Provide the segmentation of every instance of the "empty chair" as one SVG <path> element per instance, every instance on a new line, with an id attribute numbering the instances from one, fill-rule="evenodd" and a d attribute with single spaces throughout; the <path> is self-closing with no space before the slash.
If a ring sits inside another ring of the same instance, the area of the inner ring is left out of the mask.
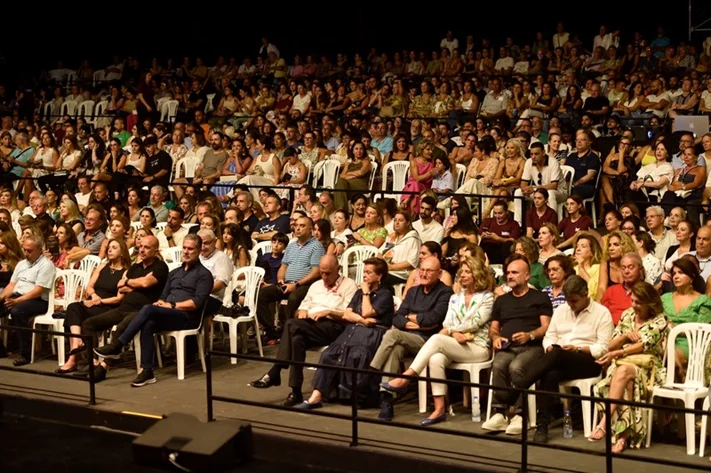
<path id="1" fill-rule="evenodd" d="M 82 117 L 89 125 L 95 126 L 95 118 L 94 116 L 95 102 L 91 100 L 87 100 L 80 103 L 78 108 L 77 115 L 78 117 Z"/>

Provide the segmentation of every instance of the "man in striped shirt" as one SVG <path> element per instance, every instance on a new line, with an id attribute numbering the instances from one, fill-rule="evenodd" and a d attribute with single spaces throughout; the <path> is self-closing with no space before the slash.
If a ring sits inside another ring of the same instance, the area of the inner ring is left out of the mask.
<path id="1" fill-rule="evenodd" d="M 287 317 L 292 317 L 306 295 L 311 284 L 320 278 L 319 262 L 325 251 L 323 245 L 312 236 L 313 226 L 312 220 L 307 217 L 299 217 L 295 222 L 293 234 L 296 239 L 290 242 L 285 251 L 281 266 L 277 274 L 277 284 L 266 284 L 261 288 L 258 299 L 257 313 L 260 321 L 265 330 L 268 344 L 275 344 L 279 337 L 275 326 L 273 314 L 270 309 L 270 304 L 284 299 L 288 299 L 287 310 Z"/>

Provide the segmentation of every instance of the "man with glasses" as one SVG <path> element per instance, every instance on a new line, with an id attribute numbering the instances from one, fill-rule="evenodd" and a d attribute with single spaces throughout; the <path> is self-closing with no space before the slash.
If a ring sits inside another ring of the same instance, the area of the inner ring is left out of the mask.
<path id="1" fill-rule="evenodd" d="M 419 220 L 413 222 L 412 226 L 418 233 L 422 242 L 433 241 L 437 243 L 441 243 L 444 232 L 443 226 L 433 218 L 436 207 L 436 202 L 432 196 L 425 196 L 421 201 L 420 205 Z"/>
<path id="2" fill-rule="evenodd" d="M 515 196 L 525 196 L 527 200 L 531 200 L 537 189 L 546 189 L 548 193 L 548 206 L 555 211 L 557 211 L 558 202 L 562 202 L 568 195 L 559 183 L 563 181 L 563 177 L 560 165 L 556 159 L 549 159 L 542 142 L 533 142 L 530 147 L 530 159 L 526 160 L 520 186 L 515 192 Z M 514 219 L 520 222 L 522 217 L 522 199 L 516 199 L 514 203 L 515 208 L 514 213 Z M 528 226 L 531 222 L 526 222 Z"/>
<path id="3" fill-rule="evenodd" d="M 684 166 L 682 155 L 684 151 L 687 147 L 693 147 L 695 142 L 694 135 L 690 132 L 686 132 L 681 135 L 679 143 L 679 150 L 676 154 L 672 155 L 671 162 L 674 171 L 676 171 L 683 168 Z M 701 152 L 697 159 L 697 165 L 706 167 L 706 162 L 703 154 Z"/>
<path id="4" fill-rule="evenodd" d="M 654 254 L 656 258 L 663 262 L 666 258 L 666 255 L 669 247 L 678 244 L 674 233 L 668 230 L 664 226 L 665 213 L 661 206 L 652 206 L 647 208 L 645 220 L 651 237 L 656 244 Z"/>

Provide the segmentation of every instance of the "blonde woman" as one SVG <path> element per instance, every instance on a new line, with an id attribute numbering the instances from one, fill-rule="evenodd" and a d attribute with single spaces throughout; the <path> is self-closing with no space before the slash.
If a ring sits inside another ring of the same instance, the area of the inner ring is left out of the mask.
<path id="1" fill-rule="evenodd" d="M 600 268 L 600 272 L 597 296 L 596 300 L 600 302 L 609 286 L 623 283 L 623 278 L 620 263 L 622 256 L 629 253 L 638 253 L 637 248 L 632 238 L 619 230 L 615 230 L 607 235 L 603 241 L 603 256 Z"/>
<path id="2" fill-rule="evenodd" d="M 518 139 L 509 139 L 504 148 L 504 159 L 500 160 L 497 171 L 491 186 L 493 189 L 493 195 L 505 198 L 511 196 L 520 185 L 526 159 L 524 155 L 525 151 L 523 147 Z M 493 205 L 497 198 L 491 199 L 488 207 L 484 213 L 482 218 L 489 218 L 493 209 Z"/>
<path id="3" fill-rule="evenodd" d="M 602 250 L 598 241 L 591 233 L 585 232 L 580 232 L 576 238 L 573 245 L 574 251 L 575 272 L 588 283 L 588 292 L 590 297 L 597 300 L 600 271 L 600 264 L 602 260 Z"/>
<path id="4" fill-rule="evenodd" d="M 60 203 L 59 208 L 59 220 L 57 221 L 57 225 L 64 223 L 69 224 L 77 236 L 84 230 L 83 218 L 75 202 L 68 198 L 64 198 Z"/>
<path id="5" fill-rule="evenodd" d="M 6 209 L 10 214 L 13 222 L 15 222 L 21 217 L 22 213 L 18 207 L 18 203 L 17 198 L 15 192 L 11 189 L 7 188 L 3 188 L 0 192 L 0 208 Z"/>
<path id="6" fill-rule="evenodd" d="M 452 363 L 474 363 L 486 361 L 490 356 L 490 342 L 488 334 L 489 321 L 495 296 L 491 292 L 494 282 L 489 270 L 483 261 L 469 257 L 463 260 L 457 273 L 457 280 L 461 288 L 459 292 L 451 296 L 447 313 L 441 331 L 430 338 L 420 350 L 410 367 L 402 375 L 411 376 L 419 376 L 429 365 L 429 376 L 433 378 L 446 379 L 446 367 Z M 447 392 L 447 384 L 433 383 L 432 388 L 435 408 L 432 414 L 420 423 L 425 426 L 431 425 L 447 420 L 445 400 Z M 388 382 L 382 383 L 381 387 L 388 391 L 399 393 L 405 392 L 410 380 L 402 378 L 394 378 Z"/>
<path id="7" fill-rule="evenodd" d="M 256 139 L 256 147 L 259 153 L 258 157 L 254 159 L 245 177 L 239 180 L 237 184 L 244 184 L 248 186 L 269 186 L 276 185 L 280 182 L 281 168 L 281 162 L 277 156 L 273 151 L 274 147 L 272 138 L 268 136 L 262 136 Z M 253 187 L 249 190 L 253 194 L 254 201 L 259 201 L 259 188 Z"/>
<path id="8" fill-rule="evenodd" d="M 546 262 L 550 257 L 562 254 L 564 253 L 556 247 L 556 246 L 560 239 L 556 226 L 552 223 L 548 222 L 540 227 L 537 240 L 538 244 L 540 247 L 538 262 L 544 266 Z"/>

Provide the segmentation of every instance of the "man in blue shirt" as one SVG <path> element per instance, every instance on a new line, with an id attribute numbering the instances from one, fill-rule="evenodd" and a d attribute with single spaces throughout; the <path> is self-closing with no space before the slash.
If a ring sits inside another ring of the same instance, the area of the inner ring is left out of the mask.
<path id="1" fill-rule="evenodd" d="M 393 149 L 393 138 L 387 135 L 387 125 L 381 121 L 376 126 L 377 136 L 372 140 L 371 145 L 379 151 L 383 157 Z"/>
<path id="2" fill-rule="evenodd" d="M 159 300 L 152 305 L 145 305 L 139 312 L 116 342 L 93 350 L 101 358 L 118 358 L 124 346 L 128 345 L 137 333 L 141 333 L 141 371 L 131 384 L 134 388 L 157 382 L 153 374 L 154 334 L 170 330 L 184 330 L 198 327 L 201 320 L 203 309 L 212 291 L 214 282 L 212 273 L 200 263 L 199 257 L 202 249 L 202 238 L 195 234 L 187 234 L 183 241 L 183 265 L 171 272 Z"/>
<path id="3" fill-rule="evenodd" d="M 305 297 L 311 284 L 320 278 L 319 262 L 325 251 L 323 245 L 312 236 L 313 223 L 310 218 L 302 216 L 295 221 L 293 234 L 296 240 L 289 243 L 283 257 L 281 265 L 277 274 L 277 283 L 264 285 L 260 291 L 257 303 L 257 313 L 260 324 L 265 328 L 267 344 L 275 344 L 279 337 L 275 325 L 274 314 L 270 307 L 272 303 L 287 299 L 287 317 L 292 317 Z"/>

